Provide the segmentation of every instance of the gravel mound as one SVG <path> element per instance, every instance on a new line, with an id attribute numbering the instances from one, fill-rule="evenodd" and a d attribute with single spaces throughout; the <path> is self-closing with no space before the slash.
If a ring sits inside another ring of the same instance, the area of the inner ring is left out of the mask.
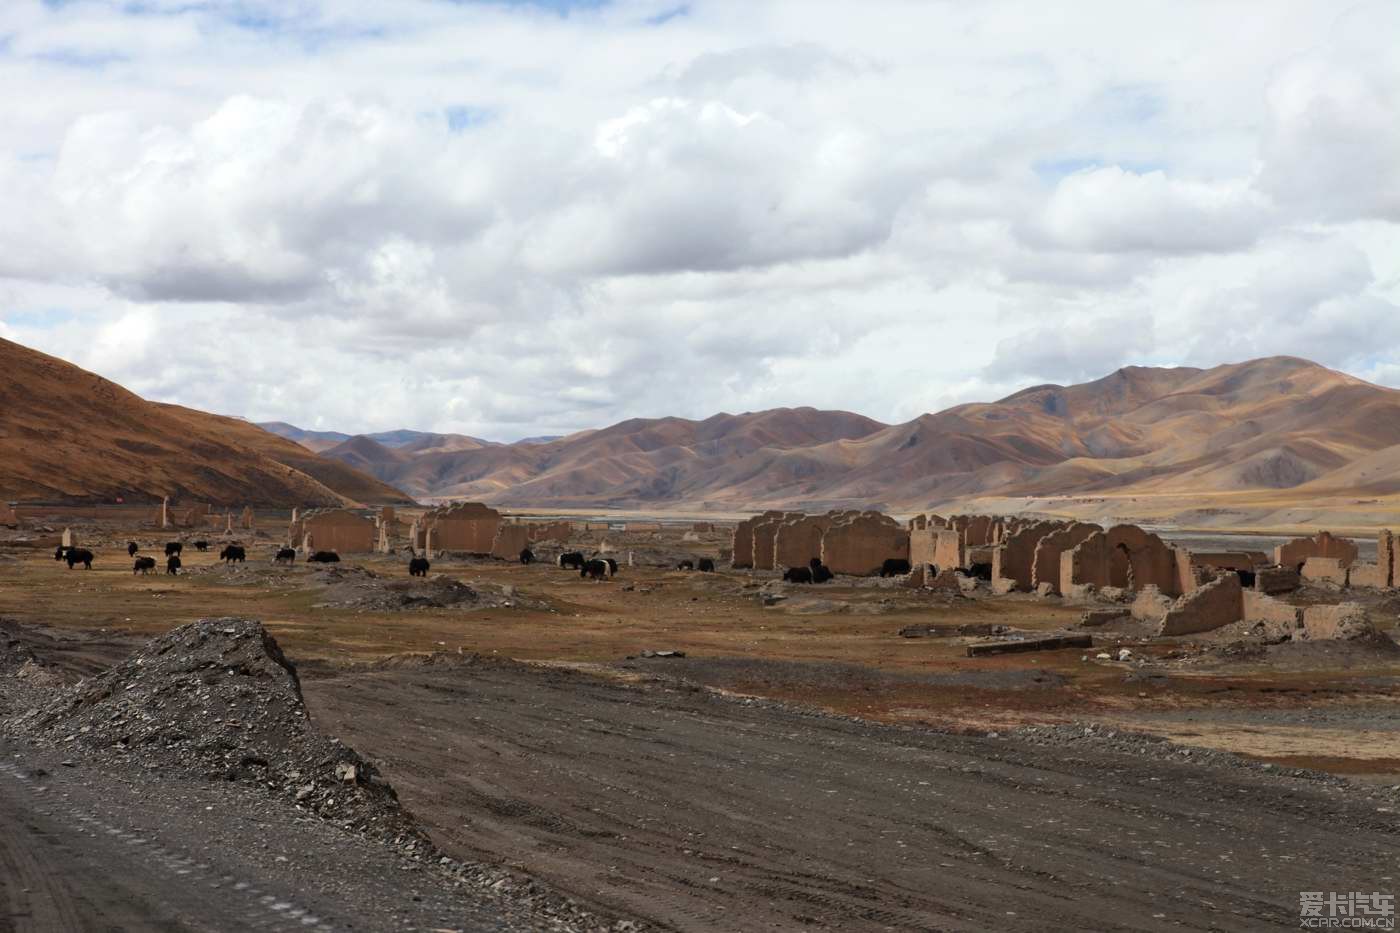
<path id="1" fill-rule="evenodd" d="M 247 618 L 204 619 L 168 632 L 103 674 L 63 690 L 46 703 L 7 722 L 10 730 L 45 744 L 81 747 L 93 757 L 160 772 L 182 772 L 214 780 L 252 783 L 343 828 L 399 846 L 409 852 L 432 850 L 430 844 L 373 766 L 350 749 L 316 731 L 307 716 L 296 671 L 261 623 Z"/>
<path id="2" fill-rule="evenodd" d="M 488 586 L 472 586 L 440 573 L 430 577 L 385 578 L 366 568 L 354 566 L 334 566 L 316 571 L 316 582 L 325 588 L 325 593 L 315 605 L 319 608 L 344 608 L 365 611 L 397 611 L 423 609 L 461 609 L 465 610 L 534 605 L 539 601 L 522 599 L 512 587 Z"/>

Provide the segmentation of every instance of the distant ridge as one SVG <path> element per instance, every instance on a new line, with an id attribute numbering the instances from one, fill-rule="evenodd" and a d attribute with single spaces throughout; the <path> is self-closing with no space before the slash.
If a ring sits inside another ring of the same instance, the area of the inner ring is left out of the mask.
<path id="1" fill-rule="evenodd" d="M 714 416 L 699 422 L 678 418 L 637 419 L 560 438 L 494 444 L 470 438 L 429 447 L 418 443 L 372 448 L 348 438 L 325 453 L 421 497 L 465 497 L 519 507 L 712 508 L 716 509 L 867 507 L 912 511 L 979 497 L 1034 497 L 1106 493 L 1120 496 L 1294 490 L 1302 497 L 1360 492 L 1382 496 L 1400 491 L 1400 394 L 1295 357 L 1273 357 L 1206 369 L 1126 367 L 1087 384 L 1031 386 L 995 402 L 962 405 L 892 426 L 849 412 L 796 408 Z"/>

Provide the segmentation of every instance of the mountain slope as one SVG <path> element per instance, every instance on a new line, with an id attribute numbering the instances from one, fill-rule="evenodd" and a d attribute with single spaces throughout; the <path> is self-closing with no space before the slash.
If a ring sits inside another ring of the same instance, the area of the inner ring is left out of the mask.
<path id="1" fill-rule="evenodd" d="M 241 420 L 144 400 L 111 382 L 66 362 L 0 339 L 0 497 L 28 499 L 99 499 L 158 500 L 163 496 L 206 500 L 219 505 L 297 506 L 410 501 L 404 494 L 340 462 L 320 458 L 305 448 Z"/>
<path id="2" fill-rule="evenodd" d="M 1050 496 L 1095 493 L 1161 495 L 1217 494 L 1251 490 L 1295 490 L 1305 496 L 1362 487 L 1370 494 L 1400 493 L 1400 394 L 1297 358 L 1275 357 L 1208 369 L 1128 367 L 1081 386 L 1034 386 L 992 403 L 966 404 L 890 426 L 847 412 L 783 409 L 691 421 L 677 418 L 637 419 L 543 443 L 496 444 L 473 448 L 371 447 L 354 438 L 326 452 L 420 496 L 469 497 L 507 505 L 550 507 L 854 507 L 919 509 L 985 496 Z"/>

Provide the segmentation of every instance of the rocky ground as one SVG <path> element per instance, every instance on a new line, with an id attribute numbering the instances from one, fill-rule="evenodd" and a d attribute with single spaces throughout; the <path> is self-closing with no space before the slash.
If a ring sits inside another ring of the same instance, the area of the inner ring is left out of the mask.
<path id="1" fill-rule="evenodd" d="M 297 909 L 335 928 L 785 929 L 1258 928 L 1297 923 L 1297 890 L 1394 890 L 1383 852 L 1395 851 L 1394 790 L 1400 783 L 1400 660 L 1370 644 L 1275 643 L 1244 630 L 1160 640 L 1131 620 L 1080 629 L 1084 611 L 1127 608 L 1127 597 L 1107 592 L 1079 600 L 911 590 L 892 580 L 841 579 L 823 588 L 785 584 L 772 572 L 679 573 L 673 560 L 700 555 L 712 542 L 633 541 L 635 565 L 598 584 L 556 567 L 455 556 L 435 560 L 429 579 L 410 579 L 399 557 L 355 557 L 333 567 L 274 567 L 270 544 L 242 566 L 186 551 L 186 574 L 132 576 L 122 533 L 82 534 L 99 552 L 93 571 L 71 571 L 38 548 L 1 548 L 0 717 L 8 724 L 0 782 L 0 822 L 26 826 L 23 844 L 0 844 L 0 928 L 46 929 L 94 910 L 164 928 L 273 928 Z M 1092 648 L 969 658 L 971 645 L 1072 632 L 1092 635 Z M 91 866 L 113 862 L 124 837 L 157 840 L 163 855 L 123 861 L 99 882 Z M 211 899 L 183 901 L 168 871 L 209 872 Z M 1382 593 L 1364 605 L 1393 640 L 1397 606 Z M 1303 604 L 1344 598 L 1321 589 L 1297 594 Z"/>
<path id="2" fill-rule="evenodd" d="M 441 853 L 374 766 L 337 739 L 320 733 L 307 715 L 296 670 L 260 623 L 242 618 L 204 619 L 166 633 L 98 675 L 67 683 L 62 663 L 46 664 L 45 649 L 54 639 L 7 620 L 0 629 L 0 811 L 17 830 L 0 849 L 0 906 L 12 929 L 109 929 L 108 919 L 121 916 L 129 927 L 385 929 L 637 929 L 630 921 L 613 922 L 500 867 L 457 860 Z M 98 885 L 87 880 L 92 866 L 112 861 L 112 853 L 124 853 Z"/>

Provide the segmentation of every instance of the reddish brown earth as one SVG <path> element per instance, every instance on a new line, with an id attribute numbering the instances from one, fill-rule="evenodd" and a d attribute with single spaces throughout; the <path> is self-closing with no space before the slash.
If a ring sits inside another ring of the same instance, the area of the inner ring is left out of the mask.
<path id="1" fill-rule="evenodd" d="M 397 490 L 342 463 L 317 456 L 305 448 L 241 420 L 148 401 L 99 376 L 58 359 L 0 339 L 0 499 L 160 500 L 163 496 L 237 506 L 298 506 L 411 501 Z"/>

